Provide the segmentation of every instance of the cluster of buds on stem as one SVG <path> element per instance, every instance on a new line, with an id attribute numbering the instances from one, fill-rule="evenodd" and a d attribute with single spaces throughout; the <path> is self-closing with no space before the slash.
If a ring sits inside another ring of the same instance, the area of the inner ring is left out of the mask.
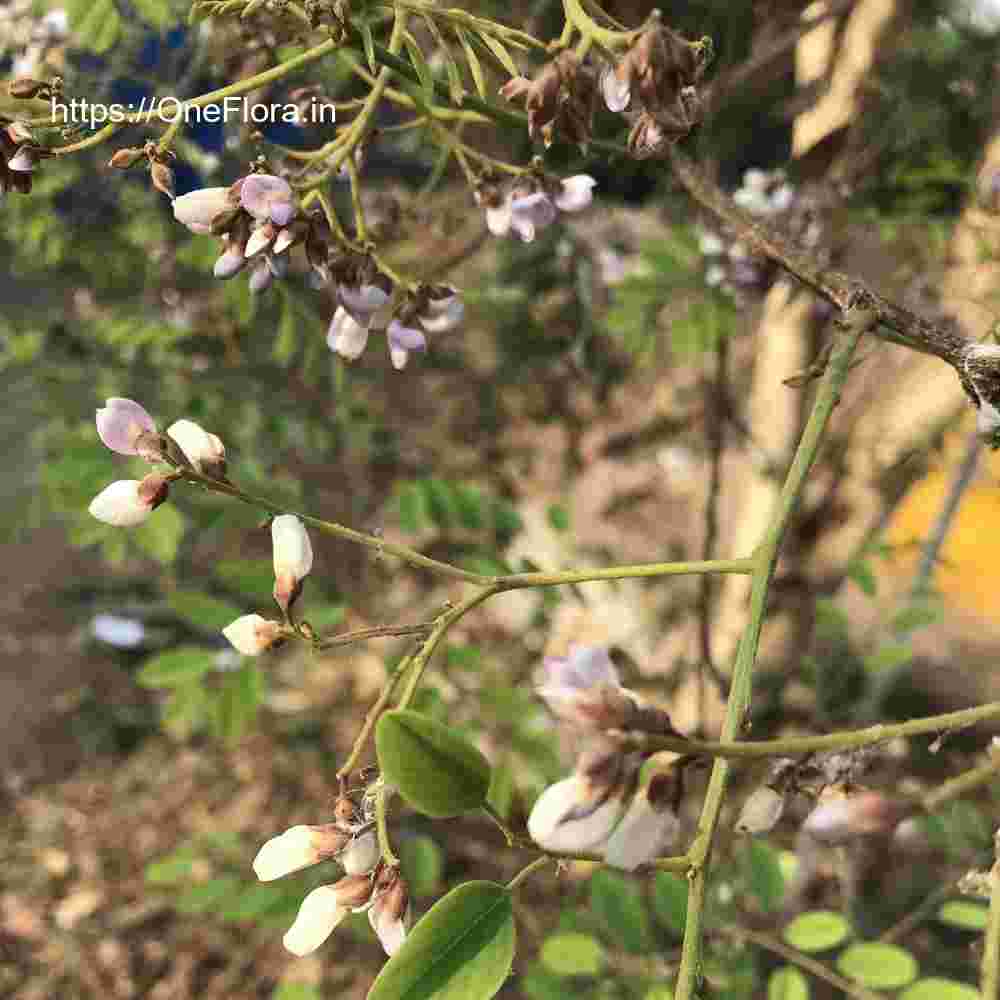
<path id="1" fill-rule="evenodd" d="M 188 419 L 176 421 L 161 435 L 152 417 L 142 405 L 129 399 L 115 397 L 107 400 L 105 406 L 96 412 L 96 424 L 99 437 L 106 447 L 119 454 L 138 457 L 152 464 L 165 463 L 180 469 L 188 468 L 213 478 L 223 480 L 225 475 L 225 449 L 220 439 Z M 131 527 L 142 523 L 168 498 L 169 482 L 184 473 L 176 472 L 166 475 L 153 471 L 141 480 L 119 480 L 106 487 L 90 504 L 89 511 L 97 519 L 114 526 Z"/>
<path id="2" fill-rule="evenodd" d="M 25 124 L 14 121 L 0 127 L 0 201 L 8 191 L 23 194 L 29 194 L 32 187 L 33 175 L 41 159 L 49 155 L 48 151 L 36 143 L 32 132 Z"/>
<path id="3" fill-rule="evenodd" d="M 260 849 L 253 863 L 254 872 L 261 881 L 270 881 L 325 861 L 334 860 L 344 867 L 345 876 L 335 883 L 318 887 L 305 897 L 294 922 L 284 936 L 284 945 L 293 954 L 303 956 L 317 950 L 350 912 L 367 912 L 371 924 L 387 954 L 392 955 L 401 946 L 411 922 L 408 887 L 397 868 L 382 862 L 372 817 L 366 809 L 358 809 L 348 796 L 343 796 L 334 804 L 334 821 L 320 825 L 298 825 L 267 841 Z"/>
<path id="4" fill-rule="evenodd" d="M 701 106 L 696 87 L 707 65 L 710 51 L 707 41 L 690 42 L 663 24 L 656 11 L 647 26 L 616 65 L 607 67 L 601 75 L 600 90 L 608 109 L 616 113 L 628 112 L 633 120 L 629 139 L 629 149 L 636 158 L 645 158 L 658 155 L 687 134 L 700 120 Z"/>
<path id="5" fill-rule="evenodd" d="M 411 352 L 424 352 L 427 348 L 426 334 L 441 334 L 456 328 L 463 318 L 464 307 L 457 290 L 449 285 L 422 285 L 406 293 L 396 292 L 389 278 L 379 273 L 373 261 L 365 255 L 345 254 L 330 260 L 330 270 L 336 284 L 337 306 L 328 328 L 327 343 L 331 350 L 349 360 L 354 360 L 364 351 L 371 331 L 385 331 L 391 363 L 398 370 L 406 366 Z"/>
<path id="6" fill-rule="evenodd" d="M 539 846 L 555 853 L 596 852 L 610 865 L 631 871 L 653 861 L 676 840 L 680 827 L 677 811 L 681 790 L 681 771 L 672 764 L 657 772 L 640 788 L 639 775 L 643 755 L 623 753 L 617 745 L 600 738 L 594 747 L 582 751 L 571 776 L 547 788 L 535 803 L 528 821 L 528 831 Z M 548 657 L 544 664 L 545 677 L 537 692 L 561 722 L 590 735 L 615 729 L 674 734 L 668 715 L 621 685 L 617 671 L 604 648 L 575 646 L 566 657 Z"/>
<path id="7" fill-rule="evenodd" d="M 487 226 L 494 235 L 503 236 L 514 233 L 522 242 L 533 242 L 538 232 L 552 224 L 560 212 L 575 213 L 589 207 L 593 199 L 594 178 L 586 174 L 580 174 L 561 180 L 546 175 L 537 162 L 532 170 L 509 184 L 499 184 L 489 180 L 482 182 L 475 191 L 476 202 L 485 209 Z"/>
<path id="8" fill-rule="evenodd" d="M 547 149 L 557 135 L 584 148 L 593 136 L 593 117 L 597 103 L 597 86 L 594 72 L 590 67 L 581 65 L 575 54 L 568 50 L 562 52 L 543 66 L 533 79 L 516 75 L 500 88 L 499 94 L 510 102 L 523 101 L 528 117 L 529 135 L 534 139 L 540 134 Z"/>

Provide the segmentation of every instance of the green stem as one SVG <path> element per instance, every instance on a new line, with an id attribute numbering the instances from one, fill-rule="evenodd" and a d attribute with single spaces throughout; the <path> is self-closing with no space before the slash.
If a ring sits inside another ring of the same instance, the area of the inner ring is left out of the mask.
<path id="1" fill-rule="evenodd" d="M 629 748 L 650 752 L 666 750 L 692 755 L 710 756 L 726 759 L 757 759 L 778 756 L 794 756 L 826 751 L 857 749 L 903 737 L 955 730 L 1000 717 L 1000 701 L 958 711 L 891 724 L 878 724 L 866 728 L 812 736 L 793 737 L 764 741 L 744 741 L 726 740 L 717 742 L 690 740 L 680 737 L 635 733 L 621 734 L 621 743 Z M 939 802 L 954 798 L 986 782 L 1000 770 L 1000 760 L 980 766 L 955 778 L 928 795 L 923 801 L 928 809 Z"/>
<path id="2" fill-rule="evenodd" d="M 994 780 L 1000 772 L 1000 751 L 986 762 L 951 779 L 924 795 L 921 801 L 923 808 L 928 812 L 932 812 L 946 802 L 959 798 Z M 981 707 L 985 709 L 992 708 L 1000 711 L 1000 702 Z"/>
<path id="3" fill-rule="evenodd" d="M 859 309 L 847 313 L 847 331 L 834 349 L 817 393 L 811 414 L 797 449 L 768 528 L 755 556 L 757 564 L 753 574 L 750 601 L 750 618 L 738 648 L 722 734 L 722 742 L 735 742 L 743 727 L 747 714 L 753 673 L 769 588 L 786 528 L 800 497 L 807 474 L 816 457 L 827 425 L 848 374 L 851 358 L 862 335 L 873 327 L 873 313 Z M 709 859 L 720 815 L 731 764 L 726 758 L 718 758 L 714 764 L 705 797 L 697 831 L 689 849 L 691 872 L 686 925 L 674 1000 L 695 1000 L 701 977 L 702 942 Z"/>
<path id="4" fill-rule="evenodd" d="M 389 838 L 387 822 L 388 802 L 392 792 L 384 785 L 380 785 L 376 793 L 375 808 L 377 837 L 382 857 L 386 864 L 392 867 L 397 867 L 400 863 L 398 858 L 393 852 Z"/>
<path id="5" fill-rule="evenodd" d="M 508 882 L 506 888 L 511 891 L 515 890 L 520 884 L 532 874 L 549 863 L 553 859 L 547 856 L 543 856 L 532 861 Z"/>
<path id="6" fill-rule="evenodd" d="M 748 574 L 753 572 L 756 564 L 753 558 L 744 559 L 654 563 L 626 565 L 596 569 L 587 569 L 548 573 L 542 572 L 515 574 L 498 577 L 495 582 L 499 590 L 503 591 L 543 586 L 554 586 L 604 580 L 713 573 L 722 574 Z"/>
<path id="7" fill-rule="evenodd" d="M 597 43 L 607 49 L 621 48 L 630 43 L 636 32 L 621 32 L 603 28 L 596 23 L 586 12 L 579 0 L 563 0 L 563 4 L 567 22 L 571 23 L 581 34 L 585 38 Z"/>

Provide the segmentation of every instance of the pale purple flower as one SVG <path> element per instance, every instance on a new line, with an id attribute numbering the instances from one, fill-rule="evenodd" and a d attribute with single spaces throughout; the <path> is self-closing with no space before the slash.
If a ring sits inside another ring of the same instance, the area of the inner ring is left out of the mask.
<path id="1" fill-rule="evenodd" d="M 173 199 L 173 209 L 175 218 L 194 232 L 200 234 L 207 234 L 211 232 L 211 223 L 219 215 L 234 207 L 230 197 L 230 189 L 226 187 L 215 187 L 196 190 Z"/>
<path id="2" fill-rule="evenodd" d="M 608 839 L 603 851 L 605 860 L 610 866 L 627 871 L 634 871 L 641 866 L 651 863 L 674 844 L 680 829 L 680 821 L 668 804 L 658 806 L 651 801 L 646 789 L 642 789 L 637 793 L 625 814 Z"/>
<path id="3" fill-rule="evenodd" d="M 530 194 L 513 197 L 510 204 L 510 227 L 523 242 L 533 242 L 537 231 L 545 228 L 555 221 L 558 213 L 555 204 L 544 191 L 537 191 Z"/>
<path id="4" fill-rule="evenodd" d="M 389 293 L 377 284 L 365 284 L 358 286 L 339 284 L 337 290 L 338 301 L 357 323 L 361 324 L 367 329 L 371 324 L 377 313 L 389 300 Z"/>
<path id="5" fill-rule="evenodd" d="M 274 280 L 274 275 L 266 259 L 259 257 L 254 262 L 253 269 L 248 284 L 250 291 L 255 294 L 260 294 L 267 290 Z"/>
<path id="6" fill-rule="evenodd" d="M 620 686 L 619 674 L 605 647 L 572 645 L 565 657 L 550 656 L 545 658 L 543 665 L 545 676 L 538 693 L 546 700 L 550 698 L 557 700 L 572 695 L 574 691 L 584 690 L 603 684 Z"/>
<path id="7" fill-rule="evenodd" d="M 423 333 L 415 327 L 406 326 L 394 318 L 390 323 L 387 330 L 387 336 L 391 360 L 394 367 L 399 371 L 406 366 L 411 351 L 426 351 L 426 339 Z"/>
<path id="8" fill-rule="evenodd" d="M 263 174 L 251 174 L 244 179 L 240 188 L 240 203 L 245 210 L 258 221 L 271 222 L 280 227 L 286 226 L 297 213 L 297 205 L 294 193 L 287 181 L 276 176 Z"/>
<path id="9" fill-rule="evenodd" d="M 592 192 L 597 182 L 592 176 L 581 174 L 564 179 L 561 183 L 561 189 L 555 196 L 554 201 L 556 208 L 564 212 L 575 212 L 580 211 L 590 206 L 593 200 Z"/>
<path id="10" fill-rule="evenodd" d="M 96 411 L 96 424 L 98 433 L 103 443 L 111 450 L 121 454 L 134 456 L 140 454 L 137 443 L 142 434 L 156 434 L 156 428 L 154 420 L 141 404 L 126 398 L 113 397 L 106 400 L 105 406 Z"/>
<path id="11" fill-rule="evenodd" d="M 464 305 L 457 291 L 453 288 L 449 288 L 450 293 L 442 297 L 428 299 L 425 309 L 418 317 L 421 325 L 427 333 L 445 333 L 456 327 L 462 320 L 464 313 Z"/>
<path id="12" fill-rule="evenodd" d="M 368 327 L 356 321 L 352 315 L 342 306 L 338 306 L 331 320 L 327 334 L 327 344 L 331 350 L 349 360 L 354 360 L 364 351 L 369 333 Z"/>
<path id="13" fill-rule="evenodd" d="M 38 157 L 36 153 L 26 146 L 22 145 L 18 149 L 14 156 L 6 162 L 8 169 L 15 172 L 30 173 L 36 169 Z"/>
<path id="14" fill-rule="evenodd" d="M 236 242 L 228 240 L 224 251 L 216 261 L 213 268 L 213 274 L 217 279 L 226 280 L 233 277 L 241 271 L 248 263 L 243 248 Z"/>
<path id="15" fill-rule="evenodd" d="M 130 649 L 141 646 L 145 640 L 146 630 L 144 625 L 140 620 L 109 614 L 99 614 L 91 621 L 91 634 L 100 641 L 119 648 Z"/>
<path id="16" fill-rule="evenodd" d="M 615 113 L 623 112 L 630 102 L 630 82 L 628 78 L 623 80 L 615 71 L 615 67 L 607 66 L 603 71 L 600 78 L 600 88 L 602 96 L 608 109 Z"/>

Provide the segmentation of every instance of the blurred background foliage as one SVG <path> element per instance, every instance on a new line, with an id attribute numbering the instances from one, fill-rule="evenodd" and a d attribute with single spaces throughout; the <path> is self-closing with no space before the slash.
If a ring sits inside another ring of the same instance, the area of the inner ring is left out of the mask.
<path id="1" fill-rule="evenodd" d="M 241 613 L 270 611 L 270 541 L 259 512 L 186 488 L 135 532 L 114 531 L 88 517 L 87 503 L 109 480 L 139 473 L 140 465 L 109 454 L 98 442 L 92 414 L 108 395 L 140 399 L 163 426 L 184 415 L 225 441 L 232 479 L 248 490 L 486 572 L 673 555 L 696 558 L 690 525 L 700 519 L 712 416 L 701 400 L 721 344 L 733 353 L 731 448 L 752 453 L 754 428 L 740 422 L 752 353 L 748 339 L 767 280 L 745 289 L 711 280 L 705 228 L 659 164 L 587 161 L 555 149 L 552 163 L 597 176 L 600 203 L 586 219 L 550 228 L 532 245 L 480 240 L 482 222 L 456 177 L 436 175 L 434 151 L 404 132 L 378 138 L 364 172 L 371 213 L 386 212 L 392 259 L 416 269 L 467 246 L 455 276 L 467 302 L 466 324 L 398 374 L 375 345 L 354 365 L 330 354 L 323 335 L 334 303 L 299 270 L 261 299 L 243 281 L 212 282 L 215 242 L 181 228 L 143 170 L 110 171 L 108 146 L 43 164 L 30 197 L 8 196 L 0 209 L 0 387 L 4 556 L 13 597 L 3 608 L 5 700 L 12 734 L 0 751 L 12 806 L 2 822 L 1 992 L 20 997 L 361 997 L 381 959 L 362 918 L 311 960 L 289 961 L 278 941 L 305 891 L 331 877 L 317 870 L 271 886 L 253 883 L 248 864 L 260 841 L 293 822 L 322 820 L 335 770 L 375 693 L 406 647 L 385 644 L 310 660 L 295 648 L 254 662 L 235 655 L 218 630 Z M 995 784 L 979 802 L 953 802 L 928 819 L 923 865 L 896 856 L 877 882 L 849 895 L 833 876 L 815 906 L 795 897 L 795 814 L 766 840 L 724 839 L 711 892 L 706 997 L 779 1000 L 842 995 L 787 961 L 782 946 L 816 956 L 849 981 L 911 1000 L 971 998 L 984 907 L 953 890 L 961 872 L 988 864 L 999 805 Z M 997 686 L 987 662 L 932 661 L 948 677 L 929 686 L 911 637 L 964 613 L 1000 625 L 992 535 L 996 465 L 959 513 L 933 593 L 878 603 L 929 530 L 950 481 L 958 433 L 951 427 L 908 467 L 885 529 L 845 565 L 839 581 L 807 588 L 813 626 L 791 662 L 766 663 L 754 707 L 754 735 L 855 723 L 891 705 L 906 716 Z M 862 271 L 880 257 L 873 280 L 906 295 L 933 285 L 995 116 L 997 34 L 936 0 L 916 0 L 864 90 L 863 111 L 849 135 L 859 166 L 835 219 Z M 659 697 L 676 696 L 694 665 L 656 642 L 696 612 L 695 587 L 679 584 L 668 602 L 644 586 L 532 593 L 455 633 L 417 706 L 473 735 L 495 763 L 491 802 L 515 824 L 568 760 L 529 686 L 543 650 L 569 637 L 611 639 L 631 684 Z M 65 39 L 42 33 L 43 4 L 12 1 L 1 9 L 0 76 L 19 72 L 29 55 L 94 103 L 201 93 L 293 53 L 294 40 L 276 17 L 188 25 L 181 0 L 74 0 Z M 669 999 L 687 891 L 674 874 L 637 879 L 576 864 L 561 879 L 530 882 L 520 909 L 518 973 L 502 996 Z M 319 538 L 302 614 L 321 631 L 430 617 L 451 594 L 446 586 L 335 541 Z M 731 190 L 748 169 L 786 166 L 796 95 L 790 52 L 720 101 L 689 144 Z M 485 819 L 442 825 L 407 812 L 392 823 L 419 910 L 466 877 L 511 877 L 517 860 Z M 709 81 L 721 81 L 796 17 L 802 4 L 709 0 L 672 6 L 673 27 L 716 42 Z M 255 135 L 233 124 L 187 128 L 178 142 L 178 190 L 231 182 L 271 140 L 293 146 L 324 140 L 287 127 Z M 954 737 L 943 754 L 919 740 L 877 760 L 876 783 L 921 789 L 975 761 L 979 743 Z M 340 100 L 359 93 L 343 63 L 331 58 L 282 83 L 272 101 L 307 81 Z M 476 6 L 548 37 L 562 26 L 559 3 Z M 525 136 L 484 132 L 476 138 L 514 159 L 532 154 Z M 787 167 L 794 185 L 809 185 L 826 167 L 810 160 Z M 924 915 L 904 940 L 873 945 L 914 910 Z M 629 25 L 649 13 L 639 0 L 608 8 Z"/>

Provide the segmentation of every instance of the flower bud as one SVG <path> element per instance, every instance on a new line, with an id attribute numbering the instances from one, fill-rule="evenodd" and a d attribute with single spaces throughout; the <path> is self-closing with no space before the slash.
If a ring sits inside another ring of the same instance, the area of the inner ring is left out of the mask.
<path id="1" fill-rule="evenodd" d="M 736 832 L 752 835 L 766 834 L 772 830 L 782 815 L 784 808 L 784 797 L 772 787 L 763 785 L 754 790 L 745 802 L 735 826 Z"/>
<path id="2" fill-rule="evenodd" d="M 349 835 L 332 824 L 314 826 L 298 825 L 269 840 L 260 848 L 253 862 L 253 869 L 260 881 L 272 881 L 338 855 L 346 846 L 350 839 Z"/>
<path id="3" fill-rule="evenodd" d="M 357 875 L 371 871 L 377 864 L 380 856 L 380 852 L 376 834 L 370 830 L 352 838 L 338 859 L 348 874 Z"/>
<path id="4" fill-rule="evenodd" d="M 321 946 L 341 922 L 348 916 L 350 909 L 342 904 L 339 894 L 335 886 L 321 886 L 308 894 L 303 901 L 295 920 L 284 936 L 283 943 L 286 949 L 297 956 L 301 957 L 311 953 Z"/>
<path id="5" fill-rule="evenodd" d="M 877 791 L 861 790 L 849 793 L 841 788 L 829 788 L 821 797 L 818 805 L 810 812 L 802 826 L 802 832 L 823 843 L 833 845 L 842 843 L 855 837 L 891 834 L 898 823 L 913 811 L 912 804 L 890 798 Z"/>
<path id="6" fill-rule="evenodd" d="M 144 151 L 140 148 L 126 148 L 119 149 L 114 153 L 109 161 L 108 166 L 115 169 L 126 169 L 131 167 L 144 155 Z"/>
<path id="7" fill-rule="evenodd" d="M 213 221 L 221 214 L 235 208 L 230 198 L 229 189 L 225 187 L 211 187 L 192 191 L 173 199 L 173 210 L 175 219 L 185 225 L 192 231 L 199 234 L 211 233 Z"/>
<path id="8" fill-rule="evenodd" d="M 214 478 L 221 478 L 225 473 L 226 463 L 224 446 L 217 436 L 206 431 L 193 421 L 183 419 L 173 423 L 167 430 L 167 434 L 179 445 L 187 459 L 195 469 Z"/>
<path id="9" fill-rule="evenodd" d="M 92 516 L 105 523 L 120 527 L 131 527 L 140 524 L 146 520 L 153 510 L 166 500 L 168 495 L 168 484 L 164 477 L 151 473 L 141 481 L 127 480 L 113 482 L 94 498 L 88 509 Z"/>
<path id="10" fill-rule="evenodd" d="M 596 848 L 605 842 L 620 819 L 624 808 L 621 797 L 611 794 L 597 798 L 594 788 L 583 775 L 576 773 L 546 789 L 535 803 L 528 821 L 528 831 L 533 840 L 545 850 L 560 853 L 574 853 Z"/>
<path id="11" fill-rule="evenodd" d="M 301 520 L 296 515 L 280 515 L 272 520 L 273 561 L 275 577 L 274 598 L 281 609 L 286 612 L 301 591 L 302 582 L 312 569 L 313 555 L 310 539 Z"/>
<path id="12" fill-rule="evenodd" d="M 240 617 L 224 628 L 221 632 L 233 646 L 237 650 L 244 655 L 255 656 L 270 648 L 279 638 L 286 634 L 286 628 L 280 623 L 266 619 L 256 613 Z"/>
<path id="13" fill-rule="evenodd" d="M 106 400 L 105 406 L 96 411 L 96 426 L 101 441 L 111 450 L 123 455 L 139 455 L 139 439 L 145 433 L 156 434 L 156 427 L 153 418 L 141 405 L 129 399 L 114 397 Z"/>
<path id="14" fill-rule="evenodd" d="M 157 161 L 153 161 L 150 167 L 151 180 L 155 189 L 166 195 L 173 201 L 175 197 L 175 184 L 173 171 L 165 164 Z"/>
<path id="15" fill-rule="evenodd" d="M 396 953 L 403 943 L 411 921 L 408 886 L 396 870 L 390 870 L 389 876 L 384 879 L 380 878 L 377 887 L 377 893 L 368 914 L 370 923 L 387 955 L 391 956 Z"/>

